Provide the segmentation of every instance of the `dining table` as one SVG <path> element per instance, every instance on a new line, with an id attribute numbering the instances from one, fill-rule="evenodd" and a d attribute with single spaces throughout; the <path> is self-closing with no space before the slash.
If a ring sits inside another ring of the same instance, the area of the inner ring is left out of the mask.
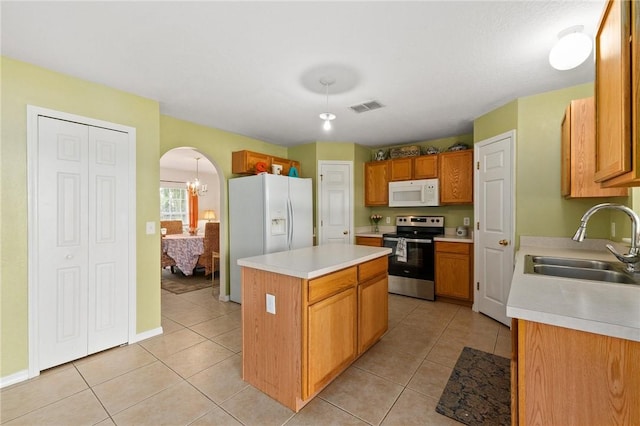
<path id="1" fill-rule="evenodd" d="M 204 253 L 204 235 L 199 235 L 171 234 L 162 237 L 162 250 L 175 261 L 177 267 L 181 270 L 184 275 L 192 275 L 198 261 L 199 256 Z"/>

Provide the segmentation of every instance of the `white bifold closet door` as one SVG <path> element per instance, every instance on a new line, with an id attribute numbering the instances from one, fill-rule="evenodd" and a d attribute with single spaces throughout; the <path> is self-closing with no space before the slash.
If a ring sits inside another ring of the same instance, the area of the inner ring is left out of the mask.
<path id="1" fill-rule="evenodd" d="M 128 342 L 128 262 L 136 261 L 128 256 L 128 233 L 136 230 L 128 230 L 128 185 L 135 185 L 135 176 L 129 176 L 127 133 L 39 116 L 38 121 L 37 209 L 38 273 L 38 363 L 41 370 Z"/>

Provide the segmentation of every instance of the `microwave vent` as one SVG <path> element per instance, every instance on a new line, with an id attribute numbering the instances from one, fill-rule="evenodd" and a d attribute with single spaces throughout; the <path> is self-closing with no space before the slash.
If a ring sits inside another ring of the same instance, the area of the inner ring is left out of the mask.
<path id="1" fill-rule="evenodd" d="M 380 102 L 373 100 L 354 105 L 350 106 L 349 108 L 353 110 L 353 111 L 357 113 L 361 113 L 381 108 L 384 106 Z"/>

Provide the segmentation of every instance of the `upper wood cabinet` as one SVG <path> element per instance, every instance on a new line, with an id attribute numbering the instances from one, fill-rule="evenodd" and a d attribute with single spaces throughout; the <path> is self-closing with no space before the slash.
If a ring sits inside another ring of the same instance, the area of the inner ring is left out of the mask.
<path id="1" fill-rule="evenodd" d="M 596 110 L 596 167 L 595 180 L 606 186 L 640 186 L 640 153 L 639 120 L 640 114 L 637 107 L 640 103 L 639 89 L 640 81 L 640 57 L 638 51 L 640 28 L 640 6 L 637 1 L 609 0 L 605 6 L 596 35 L 596 73 L 595 88 Z"/>
<path id="2" fill-rule="evenodd" d="M 448 152 L 438 154 L 439 169 L 438 178 L 439 176 L 440 204 L 464 204 L 473 203 L 473 149 L 468 150 Z"/>
<path id="3" fill-rule="evenodd" d="M 384 206 L 388 205 L 388 193 L 389 171 L 389 160 L 384 161 L 376 161 L 365 163 L 365 206 Z"/>
<path id="4" fill-rule="evenodd" d="M 424 155 L 422 156 L 414 157 L 413 168 L 413 179 L 419 179 L 436 178 L 438 173 L 438 155 Z"/>
<path id="5" fill-rule="evenodd" d="M 398 181 L 411 180 L 413 177 L 413 158 L 408 157 L 397 159 L 389 160 L 390 181 Z"/>
<path id="6" fill-rule="evenodd" d="M 437 167 L 438 163 L 438 155 L 425 155 L 421 156 L 402 158 L 389 160 L 390 177 L 389 181 L 401 181 L 419 179 L 436 178 L 438 171 Z"/>
<path id="7" fill-rule="evenodd" d="M 561 127 L 562 132 L 561 171 L 561 183 L 562 195 L 567 198 L 628 196 L 628 188 L 604 188 L 594 181 L 595 167 L 595 104 L 594 97 L 571 101 L 567 107 Z"/>
<path id="8" fill-rule="evenodd" d="M 271 168 L 274 163 L 282 166 L 281 175 L 288 175 L 291 167 L 296 167 L 299 176 L 300 174 L 300 164 L 298 161 L 281 158 L 246 150 L 241 151 L 232 152 L 232 173 L 237 174 L 256 174 L 256 165 L 258 162 L 262 162 L 266 164 L 268 173 L 271 173 Z"/>

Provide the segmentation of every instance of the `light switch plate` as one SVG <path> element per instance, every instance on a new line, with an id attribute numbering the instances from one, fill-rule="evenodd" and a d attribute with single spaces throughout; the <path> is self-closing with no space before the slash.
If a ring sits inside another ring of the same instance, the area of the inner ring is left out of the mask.
<path id="1" fill-rule="evenodd" d="M 266 296 L 266 309 L 267 313 L 276 314 L 275 296 L 267 293 Z"/>
<path id="2" fill-rule="evenodd" d="M 155 234 L 155 222 L 146 222 L 146 233 L 147 235 L 151 235 Z"/>

